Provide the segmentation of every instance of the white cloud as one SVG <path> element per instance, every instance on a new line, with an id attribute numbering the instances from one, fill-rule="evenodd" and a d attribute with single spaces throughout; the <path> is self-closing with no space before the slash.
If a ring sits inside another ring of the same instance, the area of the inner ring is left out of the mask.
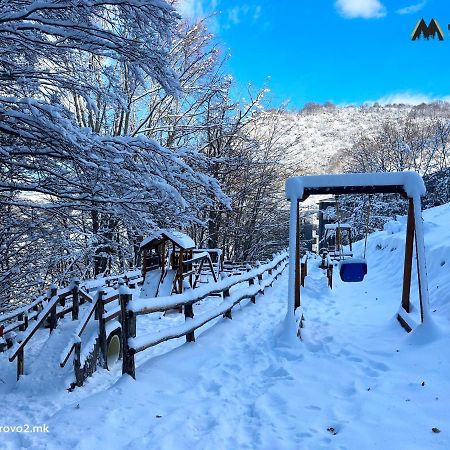
<path id="1" fill-rule="evenodd" d="M 233 25 L 237 25 L 243 21 L 250 19 L 253 23 L 257 22 L 260 18 L 262 11 L 261 5 L 252 5 L 243 3 L 227 10 L 227 17 L 228 23 L 225 24 L 225 27 L 228 28 Z"/>
<path id="2" fill-rule="evenodd" d="M 241 13 L 245 13 L 244 12 L 240 6 L 236 6 L 228 10 L 228 19 L 231 24 L 236 25 L 240 23 L 241 19 Z"/>
<path id="3" fill-rule="evenodd" d="M 205 16 L 205 10 L 207 6 L 203 0 L 178 0 L 175 6 L 183 18 L 191 19 L 195 19 L 200 18 Z"/>
<path id="4" fill-rule="evenodd" d="M 262 9 L 261 5 L 257 5 L 255 8 L 253 15 L 253 21 L 257 21 L 260 17 Z"/>
<path id="5" fill-rule="evenodd" d="M 397 10 L 396 13 L 402 15 L 411 14 L 419 11 L 426 5 L 427 1 L 428 0 L 424 0 L 420 2 L 415 4 L 404 7 Z"/>
<path id="6" fill-rule="evenodd" d="M 376 102 L 382 105 L 392 104 L 396 104 L 417 105 L 424 103 L 429 103 L 440 100 L 450 102 L 450 95 L 438 97 L 434 95 L 405 91 L 407 92 L 400 92 L 391 94 L 384 96 L 379 99 L 375 101 L 369 101 L 365 103 L 372 104 Z"/>
<path id="7" fill-rule="evenodd" d="M 336 0 L 335 5 L 341 15 L 345 17 L 350 19 L 357 18 L 363 18 L 367 19 L 374 18 L 378 18 L 382 17 L 386 15 L 386 9 L 383 5 L 379 0 Z"/>

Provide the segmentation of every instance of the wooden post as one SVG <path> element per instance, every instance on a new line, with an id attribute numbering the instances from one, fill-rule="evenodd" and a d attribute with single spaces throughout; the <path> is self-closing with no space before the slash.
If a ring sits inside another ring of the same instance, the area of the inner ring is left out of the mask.
<path id="1" fill-rule="evenodd" d="M 223 315 L 224 318 L 232 319 L 232 315 L 231 308 L 227 310 Z M 229 289 L 225 289 L 223 292 L 223 295 L 224 299 L 230 296 L 230 294 Z"/>
<path id="2" fill-rule="evenodd" d="M 145 280 L 145 277 L 147 269 L 147 249 L 148 248 L 144 247 L 143 252 L 142 270 L 142 276 Z"/>
<path id="3" fill-rule="evenodd" d="M 300 232 L 301 232 L 300 228 L 299 205 L 299 201 L 297 200 L 297 208 L 296 206 L 297 212 L 296 233 L 296 237 L 295 260 L 295 293 L 294 300 L 295 298 L 294 310 L 300 307 L 301 302 L 300 301 Z"/>
<path id="4" fill-rule="evenodd" d="M 83 376 L 81 366 L 81 342 L 76 342 L 74 345 L 74 351 L 75 355 L 74 360 L 74 365 L 75 381 L 77 386 L 80 387 L 83 385 Z"/>
<path id="5" fill-rule="evenodd" d="M 79 289 L 80 281 L 77 277 L 73 280 L 72 299 L 72 320 L 78 320 L 79 316 Z"/>
<path id="6" fill-rule="evenodd" d="M 250 278 L 249 281 L 249 286 L 253 286 L 254 284 L 254 278 Z M 256 302 L 256 296 L 251 296 L 250 301 L 255 304 Z M 249 265 L 247 265 L 246 270 L 248 272 L 252 271 L 251 270 L 251 266 Z"/>
<path id="7" fill-rule="evenodd" d="M 105 311 L 103 297 L 104 292 L 100 290 L 98 293 L 96 308 L 96 314 L 98 319 L 99 325 L 99 344 L 100 350 L 102 357 L 102 367 L 107 368 L 107 355 L 106 328 L 106 324 L 105 320 L 103 316 Z"/>
<path id="8" fill-rule="evenodd" d="M 164 273 L 166 265 L 166 241 L 163 241 L 161 244 L 161 265 L 162 273 Z"/>
<path id="9" fill-rule="evenodd" d="M 183 263 L 184 249 L 183 251 L 180 247 L 179 255 L 179 259 L 178 260 L 179 264 L 178 273 L 178 285 L 179 293 L 183 293 L 183 273 L 184 275 L 183 267 Z"/>
<path id="10" fill-rule="evenodd" d="M 413 250 L 414 239 L 415 231 L 414 210 L 414 206 L 413 199 L 409 198 L 407 221 L 406 240 L 405 246 L 404 269 L 403 281 L 402 300 L 402 306 L 405 311 L 409 313 L 410 311 L 410 297 L 411 275 L 412 270 Z"/>
<path id="11" fill-rule="evenodd" d="M 24 313 L 20 313 L 17 318 L 18 321 L 23 323 L 19 325 L 19 331 L 23 331 L 27 328 L 28 322 L 28 316 Z M 26 323 L 25 325 L 25 321 L 26 319 Z"/>
<path id="12" fill-rule="evenodd" d="M 323 248 L 322 252 L 321 256 L 322 256 L 321 264 L 320 268 L 322 269 L 326 269 L 327 268 L 326 257 L 327 253 Z"/>
<path id="13" fill-rule="evenodd" d="M 255 304 L 256 302 L 256 296 L 254 295 L 250 297 L 251 301 L 251 302 Z M 252 279 L 249 279 L 249 286 L 253 286 L 254 284 L 254 280 L 255 282 L 254 278 L 250 278 Z"/>
<path id="14" fill-rule="evenodd" d="M 258 284 L 261 285 L 262 285 L 262 279 L 263 275 L 262 274 L 258 274 L 257 276 L 258 280 Z M 264 288 L 262 291 L 262 294 L 264 294 Z"/>
<path id="15" fill-rule="evenodd" d="M 193 305 L 191 304 L 185 304 L 184 307 L 185 320 L 189 318 L 193 320 L 194 314 L 193 309 Z M 196 332 L 192 331 L 188 333 L 186 335 L 186 342 L 195 342 L 195 333 Z"/>
<path id="16" fill-rule="evenodd" d="M 53 306 L 49 316 L 49 322 L 50 334 L 55 329 L 57 325 L 57 321 L 56 308 L 58 303 L 54 303 L 56 304 Z M 50 300 L 56 296 L 57 294 L 57 288 L 58 287 L 54 286 L 51 288 L 50 299 Z"/>
<path id="17" fill-rule="evenodd" d="M 129 323 L 135 320 L 135 316 L 133 312 L 128 310 L 128 304 L 132 298 L 132 294 L 120 294 L 119 298 L 121 309 L 121 313 L 122 331 L 121 335 L 122 339 L 122 349 L 123 353 L 122 364 L 122 374 L 127 374 L 131 376 L 135 379 L 135 367 L 134 350 L 129 347 L 129 338 L 132 337 L 132 331 Z"/>
<path id="18" fill-rule="evenodd" d="M 190 266 L 192 267 L 188 268 L 189 272 L 190 272 L 189 279 L 189 283 L 192 289 L 193 285 L 193 279 L 192 270 L 194 266 L 192 262 L 191 262 Z M 192 259 L 193 257 L 193 250 L 190 250 L 189 253 L 189 259 Z"/>
<path id="19" fill-rule="evenodd" d="M 328 285 L 332 290 L 333 284 L 333 265 L 331 264 L 329 264 L 327 270 Z"/>
<path id="20" fill-rule="evenodd" d="M 24 374 L 24 348 L 21 348 L 17 356 L 17 382 L 20 378 L 20 376 Z"/>
<path id="21" fill-rule="evenodd" d="M 224 268 L 224 255 L 223 250 L 220 256 L 220 266 L 219 268 L 220 272 L 223 272 Z"/>
<path id="22" fill-rule="evenodd" d="M 339 224 L 338 225 L 336 228 L 336 235 L 335 240 L 336 246 L 336 250 L 340 255 L 341 241 L 341 230 Z M 340 257 L 339 258 L 340 260 Z"/>
<path id="23" fill-rule="evenodd" d="M 301 265 L 301 286 L 303 287 L 305 286 L 306 268 L 306 260 L 304 263 L 302 260 Z"/>

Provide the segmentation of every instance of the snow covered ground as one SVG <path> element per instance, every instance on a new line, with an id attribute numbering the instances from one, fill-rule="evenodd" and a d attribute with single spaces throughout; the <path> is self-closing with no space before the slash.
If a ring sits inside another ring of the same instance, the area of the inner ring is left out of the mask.
<path id="1" fill-rule="evenodd" d="M 37 358 L 46 354 L 38 344 L 25 357 L 29 364 L 29 374 L 18 383 L 14 381 L 14 365 L 7 362 L 6 355 L 0 355 L 0 391 L 3 409 L 0 425 L 48 425 L 48 433 L 0 433 L 1 448 L 10 449 L 24 448 L 43 449 L 117 449 L 357 449 L 450 449 L 450 360 L 447 355 L 450 332 L 450 229 L 450 204 L 424 212 L 433 326 L 406 335 L 394 317 L 400 304 L 405 220 L 389 224 L 387 230 L 370 235 L 368 246 L 369 273 L 363 283 L 344 284 L 335 278 L 335 288 L 330 291 L 316 261 L 311 260 L 302 299 L 305 312 L 305 327 L 302 331 L 303 341 L 285 339 L 280 331 L 287 302 L 287 272 L 253 304 L 244 304 L 235 310 L 232 321 L 222 319 L 199 335 L 196 343 L 171 342 L 170 346 L 144 352 L 138 361 L 137 380 L 119 376 L 119 370 L 97 372 L 84 386 L 71 393 L 64 390 L 69 373 L 56 366 L 64 336 L 73 325 L 69 323 L 56 330 L 50 339 L 56 360 Z M 153 318 L 145 327 L 157 326 L 162 320 Z M 417 285 L 413 283 L 413 301 L 417 300 Z M 361 251 L 361 244 L 357 244 L 356 252 Z"/>

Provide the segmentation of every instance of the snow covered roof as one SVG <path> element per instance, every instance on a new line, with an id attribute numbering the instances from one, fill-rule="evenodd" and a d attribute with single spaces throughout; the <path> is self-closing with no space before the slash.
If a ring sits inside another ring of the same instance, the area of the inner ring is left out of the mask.
<path id="1" fill-rule="evenodd" d="M 426 192 L 425 186 L 422 177 L 416 172 L 393 172 L 389 173 L 356 173 L 329 175 L 305 176 L 291 177 L 286 182 L 286 195 L 289 200 L 302 200 L 311 194 L 322 194 L 368 193 L 393 192 L 405 193 L 409 197 L 424 196 Z"/>
<path id="2" fill-rule="evenodd" d="M 149 244 L 150 242 L 164 238 L 169 239 L 182 249 L 191 249 L 195 247 L 195 243 L 192 238 L 185 234 L 179 231 L 168 229 L 162 229 L 148 236 L 141 242 L 140 247 L 141 248 Z"/>
<path id="3" fill-rule="evenodd" d="M 325 229 L 327 229 L 334 230 L 338 228 L 338 227 L 343 229 L 348 228 L 346 229 L 351 229 L 351 225 L 347 223 L 343 223 L 337 224 L 338 223 L 334 223 L 330 224 L 325 224 Z"/>

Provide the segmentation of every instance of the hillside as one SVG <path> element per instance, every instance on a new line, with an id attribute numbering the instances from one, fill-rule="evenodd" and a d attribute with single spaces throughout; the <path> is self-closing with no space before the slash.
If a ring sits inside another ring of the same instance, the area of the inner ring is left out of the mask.
<path id="1" fill-rule="evenodd" d="M 370 136 L 379 131 L 383 122 L 396 122 L 414 114 L 420 116 L 426 121 L 437 115 L 450 117 L 450 104 L 431 104 L 427 105 L 412 106 L 408 105 L 378 105 L 350 106 L 338 107 L 333 105 L 323 106 L 317 105 L 306 107 L 300 112 L 283 112 L 282 125 L 287 131 L 283 139 L 285 145 L 295 166 L 295 172 L 299 174 L 335 173 L 342 171 L 342 161 L 340 157 L 343 149 L 351 147 L 363 135 Z"/>

